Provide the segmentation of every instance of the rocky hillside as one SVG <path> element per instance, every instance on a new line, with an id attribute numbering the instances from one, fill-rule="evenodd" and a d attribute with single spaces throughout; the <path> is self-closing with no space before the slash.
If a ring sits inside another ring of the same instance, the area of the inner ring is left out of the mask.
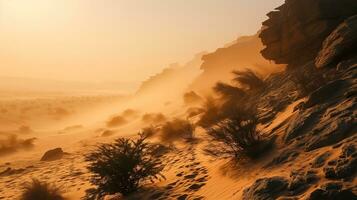
<path id="1" fill-rule="evenodd" d="M 199 75 L 200 71 L 199 67 L 202 63 L 201 58 L 204 53 L 199 53 L 190 61 L 183 65 L 178 64 L 174 64 L 162 70 L 162 72 L 152 76 L 143 82 L 141 84 L 139 88 L 136 93 L 137 97 L 149 96 L 154 99 L 163 103 L 179 97 L 181 98 L 184 93 L 188 87 L 190 82 L 191 82 Z"/>
<path id="2" fill-rule="evenodd" d="M 289 66 L 286 72 L 273 75 L 267 80 L 269 87 L 261 94 L 252 98 L 258 106 L 260 111 L 260 121 L 268 127 L 272 124 L 272 120 L 281 111 L 293 102 L 298 102 L 292 115 L 270 131 L 271 135 L 277 135 L 276 142 L 278 153 L 265 167 L 270 170 L 282 168 L 289 171 L 289 176 L 280 176 L 262 177 L 256 180 L 244 190 L 242 198 L 247 200 L 280 199 L 307 199 L 311 200 L 330 199 L 357 199 L 357 180 L 355 179 L 357 170 L 357 75 L 357 3 L 353 0 L 343 0 L 339 1 L 327 0 L 287 0 L 285 4 L 268 14 L 269 19 L 262 24 L 266 27 L 260 35 L 266 47 L 262 52 L 263 56 L 278 63 L 285 63 Z"/>
<path id="3" fill-rule="evenodd" d="M 203 62 L 201 68 L 203 71 L 201 75 L 191 84 L 191 89 L 197 92 L 204 93 L 209 92 L 216 82 L 221 81 L 228 82 L 232 77 L 232 70 L 243 70 L 247 68 L 252 69 L 263 75 L 280 69 L 283 67 L 279 67 L 273 63 L 263 58 L 260 52 L 264 47 L 260 39 L 257 34 L 252 36 L 247 36 L 238 38 L 235 42 L 229 44 L 222 48 L 217 49 L 215 52 L 207 54 L 202 57 Z"/>

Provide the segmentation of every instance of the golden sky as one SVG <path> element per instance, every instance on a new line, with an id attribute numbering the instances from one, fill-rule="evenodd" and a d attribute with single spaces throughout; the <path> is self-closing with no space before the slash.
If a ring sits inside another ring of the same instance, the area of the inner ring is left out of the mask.
<path id="1" fill-rule="evenodd" d="M 6 76 L 40 78 L 60 80 L 93 81 L 139 81 L 159 71 L 170 63 L 188 61 L 197 53 L 205 50 L 211 51 L 235 39 L 241 35 L 254 34 L 260 27 L 266 13 L 281 4 L 284 0 L 0 0 L 0 76 Z"/>

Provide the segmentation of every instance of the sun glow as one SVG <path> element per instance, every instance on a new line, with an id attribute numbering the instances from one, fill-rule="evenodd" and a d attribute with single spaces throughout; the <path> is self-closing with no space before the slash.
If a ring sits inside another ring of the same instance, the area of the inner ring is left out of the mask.
<path id="1" fill-rule="evenodd" d="M 1 23 L 6 26 L 16 28 L 16 30 L 20 30 L 27 31 L 35 29 L 48 29 L 52 27 L 68 25 L 76 13 L 76 7 L 74 3 L 67 0 L 56 1 L 42 0 L 33 0 L 29 1 L 25 0 L 0 0 L 1 4 Z"/>

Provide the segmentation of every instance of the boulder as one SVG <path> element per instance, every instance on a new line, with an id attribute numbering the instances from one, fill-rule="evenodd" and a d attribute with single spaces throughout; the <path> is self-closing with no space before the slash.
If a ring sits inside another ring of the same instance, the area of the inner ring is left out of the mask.
<path id="1" fill-rule="evenodd" d="M 52 161 L 60 159 L 64 156 L 65 153 L 63 152 L 62 148 L 54 148 L 56 149 L 49 150 L 42 156 L 41 161 Z"/>
<path id="2" fill-rule="evenodd" d="M 315 60 L 315 63 L 318 68 L 325 67 L 333 63 L 337 63 L 341 57 L 352 52 L 357 50 L 357 14 L 347 19 L 332 32 L 323 43 L 323 46 Z"/>
<path id="3" fill-rule="evenodd" d="M 260 179 L 256 180 L 254 184 L 247 188 L 243 191 L 243 200 L 274 200 L 278 197 L 286 190 L 288 185 L 288 181 L 285 178 L 276 176 L 275 177 L 265 178 Z"/>
<path id="4" fill-rule="evenodd" d="M 292 194 L 297 194 L 307 190 L 311 185 L 311 184 L 315 182 L 319 179 L 316 171 L 314 171 L 310 170 L 306 172 L 304 171 L 295 171 L 291 172 L 290 176 L 291 178 L 289 182 L 288 189 L 291 193 Z"/>
<path id="5" fill-rule="evenodd" d="M 332 153 L 328 151 L 323 153 L 322 154 L 315 158 L 312 164 L 312 168 L 319 168 L 323 166 L 328 158 L 332 155 Z"/>
<path id="6" fill-rule="evenodd" d="M 332 162 L 329 162 L 332 164 L 329 166 L 324 168 L 323 170 L 325 174 L 325 177 L 331 179 L 344 178 L 348 178 L 354 175 L 357 171 L 357 155 L 356 146 L 353 144 L 348 144 L 342 147 L 342 151 L 338 159 L 337 159 Z"/>
<path id="7" fill-rule="evenodd" d="M 324 189 L 319 188 L 319 189 L 314 190 L 307 199 L 310 200 L 320 200 L 324 199 L 329 200 L 352 200 L 356 200 L 357 198 L 357 196 L 349 189 L 338 189 L 330 188 L 326 190 L 326 188 Z"/>

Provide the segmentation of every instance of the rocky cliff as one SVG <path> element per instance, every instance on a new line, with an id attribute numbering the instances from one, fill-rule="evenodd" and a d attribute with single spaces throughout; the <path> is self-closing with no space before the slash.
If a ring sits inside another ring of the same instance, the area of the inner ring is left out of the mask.
<path id="1" fill-rule="evenodd" d="M 288 175 L 265 177 L 258 179 L 244 190 L 242 198 L 247 200 L 278 199 L 305 199 L 314 200 L 327 199 L 331 200 L 346 199 L 357 199 L 357 184 L 356 180 L 357 166 L 357 53 L 357 2 L 353 0 L 287 0 L 285 4 L 268 14 L 269 19 L 262 24 L 266 27 L 260 35 L 266 47 L 262 52 L 263 56 L 278 63 L 285 63 L 289 66 L 287 72 L 272 76 L 266 81 L 270 84 L 263 93 L 251 99 L 256 99 L 260 112 L 261 123 L 269 125 L 277 112 L 293 102 L 298 102 L 291 116 L 269 133 L 277 136 L 277 155 L 265 167 L 271 170 L 282 168 L 290 173 Z M 293 83 L 299 81 L 306 85 L 312 81 L 316 81 L 316 77 L 323 77 L 321 81 L 313 87 L 305 88 L 304 92 Z M 305 76 L 297 78 L 297 71 L 307 72 L 307 69 L 312 71 Z M 312 73 L 316 74 L 309 77 Z"/>
<path id="2" fill-rule="evenodd" d="M 357 13 L 357 4 L 355 0 L 286 0 L 285 4 L 277 8 L 268 14 L 269 19 L 263 23 L 263 29 L 260 34 L 263 44 L 267 47 L 262 51 L 262 55 L 269 60 L 273 60 L 277 63 L 289 64 L 290 66 L 294 66 L 303 64 L 310 60 L 314 59 L 320 49 L 325 38 L 343 21 L 347 18 Z"/>
<path id="3" fill-rule="evenodd" d="M 232 70 L 243 70 L 247 68 L 251 69 L 258 72 L 259 74 L 263 75 L 282 69 L 282 66 L 278 66 L 275 64 L 263 58 L 260 52 L 263 48 L 263 45 L 257 33 L 256 35 L 250 36 L 240 37 L 235 41 L 229 44 L 224 47 L 218 49 L 214 52 L 202 56 L 203 64 L 202 62 L 201 68 L 203 71 L 198 78 L 195 79 L 190 88 L 195 91 L 202 93 L 208 93 L 213 86 L 219 81 L 227 82 L 232 79 Z"/>

